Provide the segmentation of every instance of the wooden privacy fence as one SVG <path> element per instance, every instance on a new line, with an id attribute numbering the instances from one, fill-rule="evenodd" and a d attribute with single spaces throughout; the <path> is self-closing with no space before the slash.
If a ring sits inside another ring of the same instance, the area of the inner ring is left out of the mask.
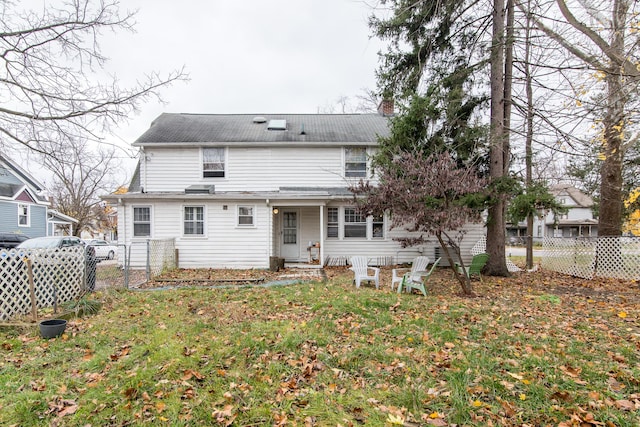
<path id="1" fill-rule="evenodd" d="M 573 276 L 589 279 L 597 277 L 636 280 L 640 280 L 640 237 L 597 237 L 593 238 L 545 238 L 543 244 L 542 268 Z"/>
<path id="2" fill-rule="evenodd" d="M 73 300 L 82 294 L 87 288 L 87 279 L 93 273 L 93 281 L 95 285 L 95 264 L 91 270 L 87 264 L 85 248 L 80 246 L 61 249 L 22 249 L 0 250 L 0 320 L 7 320 L 17 315 L 30 313 L 33 308 L 43 308 Z"/>

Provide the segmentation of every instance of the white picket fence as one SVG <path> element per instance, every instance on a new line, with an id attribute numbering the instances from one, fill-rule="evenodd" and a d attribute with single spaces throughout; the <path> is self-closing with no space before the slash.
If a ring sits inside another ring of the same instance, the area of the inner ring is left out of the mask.
<path id="1" fill-rule="evenodd" d="M 632 237 L 598 237 L 594 238 L 545 238 L 543 244 L 542 268 L 581 278 L 590 279 L 598 277 L 631 280 L 640 280 L 640 238 Z"/>

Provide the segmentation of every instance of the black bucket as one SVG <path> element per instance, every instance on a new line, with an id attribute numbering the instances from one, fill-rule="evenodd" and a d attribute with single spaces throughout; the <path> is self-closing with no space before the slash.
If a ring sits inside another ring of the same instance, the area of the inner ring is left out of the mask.
<path id="1" fill-rule="evenodd" d="M 46 320 L 39 323 L 40 332 L 42 337 L 47 339 L 57 337 L 61 335 L 65 331 L 67 323 L 67 320 L 63 319 L 54 319 L 50 320 Z"/>

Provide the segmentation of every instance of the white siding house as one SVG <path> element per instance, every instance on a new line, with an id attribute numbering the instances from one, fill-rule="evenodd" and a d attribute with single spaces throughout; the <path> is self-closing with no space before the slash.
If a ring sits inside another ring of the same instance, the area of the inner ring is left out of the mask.
<path id="1" fill-rule="evenodd" d="M 534 242 L 540 242 L 546 237 L 594 237 L 598 235 L 598 220 L 593 217 L 593 199 L 576 188 L 565 184 L 557 184 L 549 188 L 550 192 L 558 202 L 568 209 L 567 213 L 556 217 L 553 213 L 549 212 L 539 217 L 534 218 L 533 235 Z M 524 221 L 516 225 L 508 226 L 507 235 L 513 240 L 517 240 L 526 235 L 526 225 Z"/>
<path id="2" fill-rule="evenodd" d="M 378 137 L 388 135 L 388 117 L 377 114 L 287 114 L 251 115 L 161 114 L 133 144 L 140 149 L 140 159 L 128 193 L 102 196 L 117 207 L 119 244 L 133 245 L 152 239 L 175 239 L 181 268 L 268 268 L 272 257 L 284 258 L 287 262 L 320 264 L 342 263 L 353 255 L 365 255 L 381 264 L 406 262 L 421 254 L 434 258 L 439 251 L 435 242 L 404 250 L 395 239 L 402 231 L 389 229 L 387 218 L 363 217 L 353 208 L 349 185 L 363 179 L 375 180 L 371 173 L 370 158 L 376 151 Z M 462 247 L 464 255 L 471 259 L 469 251 L 484 233 L 483 224 L 469 225 Z M 141 256 L 131 264 L 141 263 Z"/>

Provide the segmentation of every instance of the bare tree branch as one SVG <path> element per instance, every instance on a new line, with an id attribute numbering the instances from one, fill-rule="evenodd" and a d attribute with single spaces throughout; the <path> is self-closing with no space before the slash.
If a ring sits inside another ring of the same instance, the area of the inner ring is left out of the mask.
<path id="1" fill-rule="evenodd" d="M 184 69 L 172 71 L 163 76 L 156 72 L 149 73 L 130 87 L 121 87 L 117 78 L 113 76 L 105 78 L 103 70 L 107 59 L 100 50 L 98 39 L 103 31 L 133 31 L 134 13 L 120 14 L 118 1 L 75 0 L 58 6 L 49 5 L 41 11 L 23 10 L 10 3 L 4 3 L 0 23 L 0 97 L 4 100 L 0 109 L 0 149 L 6 149 L 17 143 L 39 153 L 51 142 L 61 143 L 79 137 L 101 140 L 101 133 L 112 125 L 127 119 L 131 113 L 136 111 L 142 102 L 154 97 L 161 101 L 159 90 L 175 82 L 188 79 Z"/>

